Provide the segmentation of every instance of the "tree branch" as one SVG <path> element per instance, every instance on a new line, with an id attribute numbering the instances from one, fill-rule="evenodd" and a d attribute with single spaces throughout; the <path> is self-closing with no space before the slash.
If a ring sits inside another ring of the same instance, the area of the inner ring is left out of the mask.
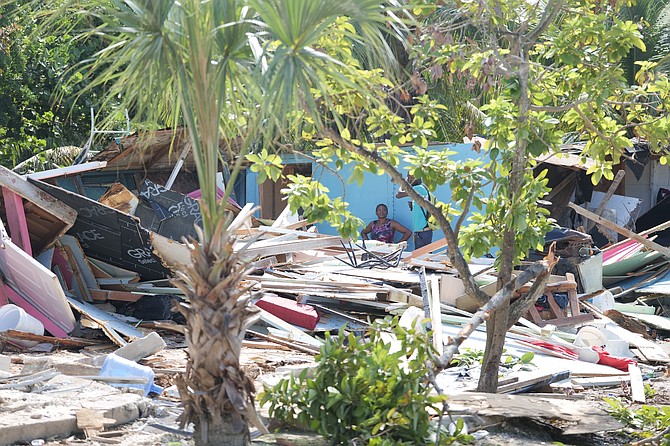
<path id="1" fill-rule="evenodd" d="M 539 112 L 556 113 L 564 112 L 577 107 L 579 105 L 587 102 L 591 99 L 584 98 L 574 102 L 560 106 L 542 106 L 530 105 L 529 109 L 533 111 Z"/>
<path id="2" fill-rule="evenodd" d="M 401 185 L 408 195 L 414 202 L 428 211 L 438 222 L 445 235 L 448 249 L 448 255 L 451 263 L 458 272 L 464 284 L 466 293 L 476 300 L 481 305 L 485 304 L 490 298 L 482 291 L 476 283 L 472 274 L 459 248 L 458 240 L 449 222 L 439 208 L 419 194 L 406 180 L 401 173 L 386 160 L 376 152 L 371 152 L 344 139 L 336 132 L 332 130 L 325 130 L 323 135 L 337 144 L 375 163 L 387 173 L 395 183 Z"/>
<path id="3" fill-rule="evenodd" d="M 563 4 L 563 0 L 550 0 L 544 10 L 542 19 L 541 19 L 539 24 L 527 35 L 525 40 L 529 44 L 534 44 L 539 35 L 541 35 L 546 29 L 555 19 L 558 14 L 562 8 Z"/>
<path id="4" fill-rule="evenodd" d="M 464 221 L 469 211 L 475 193 L 475 189 L 476 188 L 472 187 L 469 192 L 468 196 L 465 202 L 460 216 L 455 225 L 454 232 L 455 237 L 458 238 L 458 233 L 459 235 L 460 228 Z"/>
<path id="5" fill-rule="evenodd" d="M 515 278 L 508 282 L 483 306 L 480 309 L 461 330 L 449 343 L 443 354 L 435 363 L 436 367 L 441 370 L 447 367 L 457 352 L 461 344 L 474 332 L 477 327 L 490 318 L 493 312 L 502 304 L 510 299 L 515 291 L 530 281 L 535 280 L 538 284 L 537 290 L 542 283 L 546 284 L 545 278 L 548 280 L 549 273 L 555 264 L 553 257 L 550 259 L 548 255 L 544 260 L 538 261 L 522 272 Z"/>

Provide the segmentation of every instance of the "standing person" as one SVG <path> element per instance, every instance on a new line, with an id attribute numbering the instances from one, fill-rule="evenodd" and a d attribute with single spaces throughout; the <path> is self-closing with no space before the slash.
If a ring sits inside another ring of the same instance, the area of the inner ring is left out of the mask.
<path id="1" fill-rule="evenodd" d="M 399 242 L 403 242 L 408 240 L 413 232 L 396 221 L 388 218 L 388 207 L 384 204 L 378 204 L 376 207 L 376 214 L 378 219 L 370 223 L 362 230 L 361 235 L 364 240 L 368 240 L 368 233 L 371 239 L 380 241 L 386 243 L 394 243 L 394 236 L 396 231 L 404 234 Z"/>
<path id="2" fill-rule="evenodd" d="M 414 233 L 414 250 L 429 244 L 432 242 L 433 232 L 428 225 L 429 214 L 422 207 L 410 200 L 408 204 L 409 208 L 412 213 L 412 229 Z M 429 193 L 426 187 L 422 184 L 421 179 L 416 179 L 411 174 L 407 174 L 407 181 L 414 189 L 418 193 L 424 198 L 428 200 Z M 400 198 L 408 197 L 407 192 L 401 187 L 395 197 Z"/>

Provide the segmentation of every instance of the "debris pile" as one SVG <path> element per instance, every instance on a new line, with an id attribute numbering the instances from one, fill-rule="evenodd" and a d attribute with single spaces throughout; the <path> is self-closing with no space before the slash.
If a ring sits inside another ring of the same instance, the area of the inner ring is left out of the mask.
<path id="1" fill-rule="evenodd" d="M 73 178 L 67 168 L 26 178 L 0 167 L 0 184 L 3 194 L 0 209 L 0 270 L 2 274 L 0 301 L 0 340 L 4 350 L 42 352 L 73 349 L 88 352 L 86 360 L 52 363 L 47 355 L 34 364 L 18 355 L 0 356 L 0 391 L 10 407 L 18 407 L 19 393 L 33 393 L 37 402 L 53 389 L 66 393 L 76 409 L 34 427 L 0 426 L 0 445 L 83 430 L 88 438 L 100 438 L 106 426 L 124 423 L 146 411 L 144 396 L 169 395 L 162 387 L 166 370 L 157 365 L 157 354 L 167 346 L 160 333 L 184 333 L 183 318 L 173 310 L 172 303 L 185 297 L 170 282 L 174 270 L 191 261 L 187 243 L 195 243 L 201 218 L 196 189 L 181 194 L 145 177 L 133 188 L 114 180 L 102 188 L 86 186 L 80 177 L 84 165 Z M 585 232 L 558 228 L 557 240 L 563 240 L 564 271 L 554 276 L 538 303 L 506 335 L 506 353 L 512 366 L 505 368 L 498 394 L 541 393 L 544 401 L 529 395 L 523 404 L 504 395 L 471 395 L 452 399 L 452 413 L 545 419 L 557 417 L 559 404 L 546 393 L 570 395 L 588 387 L 629 385 L 635 401 L 644 402 L 643 377 L 654 377 L 670 359 L 662 344 L 670 329 L 665 313 L 670 289 L 670 249 L 654 242 L 654 233 L 670 228 L 670 221 L 638 234 L 570 202 L 569 208 L 626 238 L 599 250 Z M 449 262 L 444 238 L 412 252 L 403 244 L 349 241 L 321 233 L 287 209 L 274 222 L 254 218 L 252 204 L 240 206 L 230 199 L 226 207 L 245 223 L 237 232 L 236 250 L 252 267 L 242 282 L 251 291 L 261 319 L 249 329 L 245 347 L 277 349 L 312 356 L 319 352 L 324 332 L 344 330 L 363 336 L 372 320 L 394 314 L 411 322 L 429 318 L 438 352 L 470 321 L 478 306 L 466 293 L 460 278 Z M 485 332 L 480 327 L 463 345 L 454 365 L 437 376 L 442 390 L 471 392 L 476 386 L 478 361 L 468 361 L 466 354 L 485 350 Z M 589 413 L 572 399 L 570 416 L 564 416 L 564 434 L 578 434 L 620 428 L 619 424 Z M 497 290 L 497 277 L 492 258 L 473 259 L 469 266 L 482 290 L 492 296 Z M 105 398 L 84 398 L 91 379 Z M 119 388 L 139 391 L 136 399 L 122 396 Z M 42 404 L 69 405 L 64 400 Z"/>

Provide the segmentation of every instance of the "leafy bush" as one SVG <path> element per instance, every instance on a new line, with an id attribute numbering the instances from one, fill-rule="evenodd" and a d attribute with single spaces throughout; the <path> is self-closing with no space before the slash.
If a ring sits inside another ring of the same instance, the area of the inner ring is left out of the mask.
<path id="1" fill-rule="evenodd" d="M 635 410 L 630 408 L 620 398 L 604 398 L 604 401 L 609 405 L 608 409 L 611 415 L 634 430 L 634 435 L 647 440 L 655 439 L 650 444 L 670 445 L 670 406 L 655 406 L 643 405 Z"/>
<path id="2" fill-rule="evenodd" d="M 311 379 L 304 370 L 300 375 L 282 381 L 261 396 L 262 404 L 270 403 L 269 414 L 276 419 L 307 426 L 329 439 L 331 444 L 404 445 L 425 444 L 435 438 L 440 423 L 430 421 L 443 413 L 444 395 L 429 394 L 432 389 L 426 364 L 435 352 L 427 334 L 401 328 L 396 319 L 375 322 L 366 341 L 343 333 L 336 336 L 326 335 L 326 341 L 317 358 L 317 367 Z M 440 445 L 471 441 L 472 437 L 461 433 L 463 424 L 460 420 L 455 425 L 455 431 L 450 435 L 445 428 L 440 428 Z"/>

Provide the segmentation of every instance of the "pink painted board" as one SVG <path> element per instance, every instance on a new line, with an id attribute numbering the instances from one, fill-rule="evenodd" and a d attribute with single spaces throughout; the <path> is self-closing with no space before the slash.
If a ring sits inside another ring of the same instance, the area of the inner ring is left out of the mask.
<path id="1" fill-rule="evenodd" d="M 603 263 L 604 263 L 611 258 L 615 256 L 622 251 L 624 251 L 635 245 L 640 243 L 631 239 L 627 241 L 620 244 L 616 246 L 603 249 Z"/>
<path id="2" fill-rule="evenodd" d="M 0 284 L 0 306 L 2 306 L 8 304 L 9 302 L 7 295 L 5 291 L 5 287 L 3 283 L 1 286 Z"/>
<path id="3" fill-rule="evenodd" d="M 55 337 L 62 338 L 68 337 L 68 332 L 66 331 L 54 322 L 45 316 L 42 311 L 33 306 L 30 302 L 6 284 L 1 287 L 3 289 L 3 293 L 16 305 L 17 305 L 23 309 L 29 314 L 42 322 L 43 326 L 49 333 Z"/>
<path id="4" fill-rule="evenodd" d="M 641 251 L 645 247 L 640 243 L 636 242 L 629 246 L 624 249 L 619 250 L 613 255 L 609 257 L 607 261 L 603 261 L 603 265 L 607 265 L 619 262 Z"/>
<path id="5" fill-rule="evenodd" d="M 52 269 L 56 266 L 58 266 L 62 279 L 64 280 L 68 290 L 71 290 L 74 277 L 67 260 L 63 255 L 60 248 L 54 249 L 54 253 L 52 261 Z"/>
<path id="6" fill-rule="evenodd" d="M 0 248 L 0 267 L 5 279 L 7 297 L 26 311 L 41 321 L 53 336 L 65 336 L 74 329 L 75 319 L 64 292 L 55 274 L 13 243 L 7 236 L 0 223 L 0 233 L 2 237 Z M 16 292 L 13 294 L 9 289 Z"/>
<path id="7" fill-rule="evenodd" d="M 14 243 L 30 255 L 32 255 L 32 250 L 30 242 L 30 238 L 25 215 L 22 197 L 3 186 L 2 191 L 11 238 Z"/>

